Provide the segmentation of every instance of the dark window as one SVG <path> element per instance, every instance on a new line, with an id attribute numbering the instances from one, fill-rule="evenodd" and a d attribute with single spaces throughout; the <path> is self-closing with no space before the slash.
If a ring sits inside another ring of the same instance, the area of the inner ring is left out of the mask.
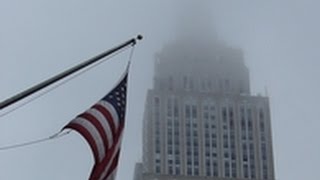
<path id="1" fill-rule="evenodd" d="M 248 126 L 249 130 L 252 130 L 253 129 L 252 122 L 250 119 L 248 122 Z"/>
<path id="2" fill-rule="evenodd" d="M 230 120 L 230 129 L 234 129 L 234 121 L 232 120 Z"/>
<path id="3" fill-rule="evenodd" d="M 172 175 L 173 174 L 173 170 L 172 166 L 169 166 L 169 174 Z"/>
<path id="4" fill-rule="evenodd" d="M 208 112 L 204 112 L 204 118 L 207 119 L 209 118 L 209 113 Z"/>
<path id="5" fill-rule="evenodd" d="M 230 177 L 230 166 L 228 162 L 225 162 L 225 177 Z"/>
<path id="6" fill-rule="evenodd" d="M 180 175 L 180 168 L 178 167 L 176 167 L 176 175 Z"/>
<path id="7" fill-rule="evenodd" d="M 263 121 L 261 121 L 260 124 L 260 129 L 263 133 L 265 130 L 265 126 Z"/>
<path id="8" fill-rule="evenodd" d="M 243 166 L 244 174 L 244 178 L 248 178 L 249 177 L 248 166 L 249 165 L 244 164 Z"/>
<path id="9" fill-rule="evenodd" d="M 192 109 L 193 118 L 197 118 L 197 109 L 195 105 L 194 106 L 193 104 Z"/>
<path id="10" fill-rule="evenodd" d="M 177 105 L 175 105 L 174 108 L 174 116 L 177 117 L 179 116 L 179 110 Z"/>
<path id="11" fill-rule="evenodd" d="M 213 164 L 213 174 L 216 178 L 218 175 L 218 167 L 217 162 L 214 161 Z"/>
<path id="12" fill-rule="evenodd" d="M 156 168 L 156 173 L 158 173 L 159 175 L 160 171 L 160 166 L 157 165 Z"/>
<path id="13" fill-rule="evenodd" d="M 189 118 L 191 117 L 191 113 L 190 106 L 188 105 L 186 105 L 185 109 L 186 117 Z"/>
<path id="14" fill-rule="evenodd" d="M 196 168 L 194 170 L 194 175 L 198 176 L 199 174 L 199 170 L 200 169 Z"/>
<path id="15" fill-rule="evenodd" d="M 192 171 L 191 167 L 188 167 L 187 170 L 187 175 L 192 175 Z"/>
<path id="16" fill-rule="evenodd" d="M 180 159 L 177 157 L 175 161 L 175 162 L 177 165 L 180 164 Z"/>
<path id="17" fill-rule="evenodd" d="M 230 118 L 233 118 L 233 108 L 230 107 L 229 110 L 229 114 Z"/>
<path id="18" fill-rule="evenodd" d="M 223 121 L 226 122 L 227 118 L 227 111 L 225 107 L 222 109 L 222 111 Z"/>
<path id="19" fill-rule="evenodd" d="M 236 167 L 236 163 L 232 163 L 232 177 L 236 177 L 237 175 Z"/>

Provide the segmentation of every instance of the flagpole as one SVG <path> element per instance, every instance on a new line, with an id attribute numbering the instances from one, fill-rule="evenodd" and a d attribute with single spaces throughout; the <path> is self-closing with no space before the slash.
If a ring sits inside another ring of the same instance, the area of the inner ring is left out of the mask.
<path id="1" fill-rule="evenodd" d="M 136 44 L 137 40 L 141 40 L 143 38 L 140 34 L 135 38 L 133 38 L 117 46 L 102 53 L 83 62 L 69 69 L 65 70 L 65 71 L 34 86 L 11 97 L 5 100 L 0 103 L 0 110 L 1 110 L 25 98 L 32 94 L 37 92 L 62 79 L 86 67 L 92 64 L 97 62 L 102 59 L 130 45 L 133 46 Z"/>

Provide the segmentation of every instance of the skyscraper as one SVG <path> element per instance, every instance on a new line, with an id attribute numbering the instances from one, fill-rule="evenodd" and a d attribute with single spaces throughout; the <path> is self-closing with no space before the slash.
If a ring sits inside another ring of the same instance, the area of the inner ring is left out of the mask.
<path id="1" fill-rule="evenodd" d="M 250 91 L 249 71 L 244 62 L 242 50 L 228 47 L 221 42 L 197 40 L 191 38 L 177 41 L 164 47 L 155 57 L 155 71 L 153 88 L 148 91 L 143 122 L 143 162 L 137 164 L 135 172 L 135 180 L 203 180 L 207 179 L 218 180 L 232 179 L 237 180 L 251 179 L 256 180 L 275 180 L 274 170 L 271 129 L 270 114 L 268 97 L 252 95 Z"/>

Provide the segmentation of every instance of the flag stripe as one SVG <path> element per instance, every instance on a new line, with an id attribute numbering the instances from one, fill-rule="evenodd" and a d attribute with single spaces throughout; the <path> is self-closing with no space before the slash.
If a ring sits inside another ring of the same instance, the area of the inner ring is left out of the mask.
<path id="1" fill-rule="evenodd" d="M 101 104 L 97 104 L 94 106 L 92 107 L 96 109 L 101 113 L 102 113 L 105 118 L 108 122 L 108 124 L 111 130 L 112 136 L 113 137 L 115 137 L 116 133 L 116 129 L 114 121 L 112 121 L 116 118 L 113 118 L 111 113 L 103 106 Z M 112 144 L 113 143 L 109 144 L 112 145 Z"/>
<path id="2" fill-rule="evenodd" d="M 94 125 L 97 126 L 98 129 L 103 139 L 105 148 L 106 150 L 110 148 L 113 143 L 113 135 L 112 135 L 110 126 L 108 122 L 105 118 L 103 114 L 99 111 L 95 109 L 92 108 L 87 111 L 87 113 L 91 114 L 93 117 L 91 118 L 95 118 L 93 120 Z M 94 121 L 98 121 L 99 122 L 94 122 Z"/>
<path id="3" fill-rule="evenodd" d="M 118 164 L 118 162 L 120 154 L 120 147 L 116 153 L 116 155 L 113 159 L 110 167 L 107 173 L 107 175 L 102 179 L 108 180 L 108 177 L 112 177 L 110 175 L 115 171 Z"/>
<path id="4" fill-rule="evenodd" d="M 100 175 L 100 178 L 106 176 L 111 165 L 113 159 L 115 158 L 116 154 L 116 153 L 120 148 L 122 136 L 122 127 L 118 136 L 117 135 L 117 139 L 116 143 L 117 142 L 110 151 L 110 154 L 107 154 L 105 159 L 103 159 L 102 163 L 101 161 L 101 166 L 103 167 L 107 167 L 104 169 L 100 169 L 103 171 L 98 171 Z"/>
<path id="5" fill-rule="evenodd" d="M 115 126 L 115 129 L 118 129 L 119 127 L 119 122 L 120 124 L 119 117 L 116 110 L 113 106 L 113 105 L 106 101 L 102 100 L 97 103 L 98 104 L 102 106 L 109 111 L 112 117 L 113 117 L 113 121 Z"/>
<path id="6" fill-rule="evenodd" d="M 100 166 L 97 166 L 93 171 L 91 174 L 90 180 L 98 180 L 102 179 L 102 177 L 106 176 L 111 165 L 112 161 L 116 155 L 116 153 L 119 148 L 120 143 L 116 143 L 114 147 L 110 149 L 109 153 L 107 154 L 105 158 L 100 164 Z"/>
<path id="7" fill-rule="evenodd" d="M 103 146 L 103 148 L 106 152 L 106 148 L 104 147 L 108 147 L 109 140 L 108 139 L 105 131 L 104 128 L 98 119 L 93 113 L 88 110 L 88 111 L 84 113 L 79 116 L 80 117 L 88 121 L 95 127 L 99 134 L 99 135 L 102 139 L 102 140 L 101 144 L 96 144 L 99 146 Z"/>
<path id="8" fill-rule="evenodd" d="M 112 164 L 112 159 L 115 157 L 116 153 L 119 149 L 121 144 L 121 139 L 122 133 L 119 133 L 117 137 L 115 138 L 118 139 L 114 142 L 116 142 L 108 152 L 105 157 L 100 164 L 100 166 L 98 166 L 94 169 L 93 170 L 91 174 L 90 180 L 95 180 L 100 179 L 106 175 L 110 166 L 111 162 Z"/>
<path id="9" fill-rule="evenodd" d="M 72 122 L 68 124 L 65 128 L 69 128 L 74 130 L 78 132 L 85 138 L 88 143 L 90 147 L 93 152 L 93 154 L 95 162 L 98 162 L 98 153 L 97 146 L 95 142 L 95 141 L 92 136 L 89 132 L 89 131 L 86 130 L 88 129 L 79 124 L 73 123 Z"/>
<path id="10" fill-rule="evenodd" d="M 82 127 L 85 127 L 89 133 L 90 133 L 94 140 L 96 144 L 97 148 L 98 151 L 92 153 L 97 153 L 98 161 L 96 162 L 100 162 L 103 158 L 105 155 L 105 149 L 104 144 L 102 138 L 99 133 L 96 127 L 94 124 L 86 119 L 79 117 L 73 121 L 73 123 L 82 125 Z"/>

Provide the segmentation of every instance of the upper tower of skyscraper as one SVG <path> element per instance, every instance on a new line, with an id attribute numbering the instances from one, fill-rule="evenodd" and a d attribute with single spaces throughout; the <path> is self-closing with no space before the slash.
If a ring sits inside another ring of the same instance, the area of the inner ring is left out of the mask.
<path id="1" fill-rule="evenodd" d="M 219 40 L 218 33 L 215 32 L 211 9 L 212 2 L 208 0 L 202 0 L 201 2 L 190 0 L 186 0 L 177 11 L 176 40 L 172 43 L 166 45 L 160 52 L 156 54 L 154 85 L 155 89 L 161 89 L 175 91 L 193 91 L 211 93 L 238 94 L 245 95 L 250 94 L 249 72 L 244 63 L 243 50 L 227 46 L 223 41 Z"/>
<path id="2" fill-rule="evenodd" d="M 241 95 L 250 94 L 249 73 L 247 68 L 244 63 L 242 50 L 228 47 L 219 42 L 198 41 L 194 39 L 180 39 L 175 43 L 165 46 L 163 50 L 156 55 L 154 85 L 155 89 L 161 89 L 173 91 L 192 91 L 208 93 L 213 93 L 236 94 Z"/>

